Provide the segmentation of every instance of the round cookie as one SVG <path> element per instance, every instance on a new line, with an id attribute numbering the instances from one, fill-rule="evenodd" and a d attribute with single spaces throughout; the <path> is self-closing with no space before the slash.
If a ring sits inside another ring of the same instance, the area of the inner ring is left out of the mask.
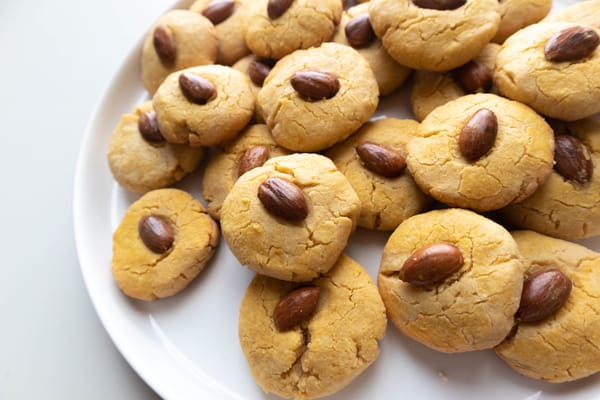
<path id="1" fill-rule="evenodd" d="M 592 54 L 579 60 L 570 62 L 566 61 L 558 62 L 546 60 L 544 48 L 549 39 L 558 32 L 579 25 L 568 23 L 556 22 L 554 23 L 540 23 L 529 26 L 519 31 L 506 40 L 497 58 L 496 69 L 494 77 L 495 84 L 503 95 L 529 105 L 538 112 L 547 116 L 568 121 L 578 120 L 600 112 L 600 46 Z"/>
<path id="2" fill-rule="evenodd" d="M 551 238 L 531 231 L 519 231 L 513 233 L 526 267 L 525 277 L 528 277 L 537 272 L 556 268 L 572 280 L 572 289 L 566 301 L 556 313 L 539 322 L 519 323 L 515 334 L 495 348 L 496 352 L 509 366 L 527 377 L 552 382 L 565 382 L 583 378 L 600 371 L 600 301 L 600 281 L 597 276 L 600 265 L 600 254 L 574 243 Z"/>
<path id="3" fill-rule="evenodd" d="M 346 177 L 357 193 L 361 201 L 361 213 L 358 220 L 358 225 L 364 228 L 382 230 L 393 230 L 403 221 L 411 216 L 424 211 L 431 204 L 431 199 L 424 194 L 416 185 L 407 169 L 397 176 L 391 177 L 386 177 L 369 169 L 358 154 L 357 146 L 367 142 L 382 146 L 399 154 L 403 159 L 406 155 L 405 148 L 407 142 L 414 137 L 418 128 L 418 122 L 411 120 L 403 120 L 392 118 L 386 118 L 368 122 L 349 138 L 331 148 L 326 154 Z"/>
<path id="4" fill-rule="evenodd" d="M 600 235 L 600 170 L 600 121 L 596 118 L 592 117 L 587 119 L 567 124 L 567 132 L 579 139 L 586 149 L 583 154 L 588 154 L 593 166 L 591 172 L 591 180 L 586 183 L 579 183 L 572 179 L 567 179 L 557 171 L 556 166 L 546 182 L 540 186 L 534 194 L 529 198 L 500 210 L 500 214 L 508 223 L 521 228 L 534 230 L 538 232 L 563 239 L 572 240 Z"/>
<path id="5" fill-rule="evenodd" d="M 545 18 L 542 22 L 569 22 L 591 26 L 600 29 L 600 0 L 588 0 L 577 2 L 565 8 L 558 12 L 552 14 Z"/>
<path id="6" fill-rule="evenodd" d="M 185 176 L 195 170 L 204 157 L 204 148 L 194 148 L 184 145 L 169 144 L 163 141 L 157 142 L 150 142 L 145 139 L 140 132 L 140 118 L 149 118 L 156 122 L 151 100 L 136 107 L 132 113 L 122 115 L 117 126 L 112 134 L 108 151 L 108 164 L 114 179 L 123 187 L 133 192 L 143 192 L 168 186 L 180 180 Z"/>
<path id="7" fill-rule="evenodd" d="M 452 10 L 438 10 L 419 7 L 410 0 L 371 0 L 369 8 L 370 21 L 376 34 L 380 37 L 387 52 L 399 63 L 415 69 L 434 71 L 447 71 L 464 64 L 479 54 L 483 48 L 495 35 L 500 21 L 498 0 L 467 0 L 466 4 Z"/>
<path id="8" fill-rule="evenodd" d="M 360 201 L 352 187 L 331 161 L 323 156 L 315 154 L 294 154 L 274 158 L 242 175 L 237 181 L 224 201 L 221 211 L 221 225 L 224 237 L 233 253 L 240 263 L 261 274 L 288 281 L 308 281 L 329 270 L 334 264 L 345 247 L 350 234 L 354 231 L 360 211 Z M 273 215 L 258 198 L 259 187 L 269 178 L 279 178 L 293 184 L 300 189 L 306 201 L 308 213 L 305 219 L 293 221 Z"/>
<path id="9" fill-rule="evenodd" d="M 161 131 L 166 140 L 171 143 L 187 143 L 191 146 L 210 146 L 219 145 L 234 138 L 249 122 L 254 112 L 255 98 L 250 87 L 250 82 L 247 76 L 229 67 L 218 65 L 206 65 L 186 69 L 169 75 L 153 97 L 153 104 Z M 185 95 L 182 89 L 181 78 L 184 74 L 195 79 L 202 79 L 214 87 L 215 91 L 205 104 L 192 101 Z"/>
<path id="10" fill-rule="evenodd" d="M 368 62 L 373 72 L 378 84 L 380 94 L 383 96 L 391 93 L 402 85 L 406 80 L 410 74 L 411 70 L 403 65 L 397 63 L 385 50 L 380 40 L 375 36 L 370 23 L 361 22 L 365 17 L 368 22 L 368 3 L 362 3 L 347 10 L 342 16 L 341 22 L 337 27 L 333 39 L 334 42 L 346 45 L 351 46 L 350 40 L 352 40 L 352 45 Z M 347 32 L 346 28 L 349 23 L 351 23 L 350 27 Z M 350 32 L 350 39 L 347 37 Z"/>
<path id="11" fill-rule="evenodd" d="M 224 148 L 210 158 L 205 167 L 202 180 L 202 193 L 203 197 L 208 203 L 207 208 L 210 215 L 216 219 L 220 219 L 221 208 L 225 198 L 239 177 L 239 172 L 240 164 L 248 151 L 256 146 L 262 146 L 266 147 L 267 151 L 266 159 L 288 154 L 288 151 L 276 145 L 266 125 L 262 124 L 248 126 L 238 137 Z"/>
<path id="12" fill-rule="evenodd" d="M 279 60 L 267 77 L 257 97 L 258 106 L 276 142 L 280 145 L 291 150 L 308 152 L 322 150 L 348 137 L 373 115 L 379 102 L 379 94 L 377 82 L 366 60 L 355 50 L 350 47 L 335 43 L 324 43 L 320 47 L 297 51 Z M 291 82 L 296 73 L 308 72 L 326 73 L 335 76 L 339 84 L 339 89 L 333 97 L 317 100 L 307 98 L 294 89 Z"/>
<path id="13" fill-rule="evenodd" d="M 249 49 L 256 55 L 263 58 L 279 59 L 288 54 L 298 49 L 305 49 L 316 46 L 331 39 L 335 26 L 339 23 L 342 12 L 342 2 L 338 0 L 292 0 L 287 10 L 281 7 L 287 2 L 272 2 L 282 4 L 277 7 L 271 7 L 283 13 L 277 17 L 274 13 L 272 19 L 269 15 L 269 0 L 252 0 L 247 3 L 245 33 L 244 38 Z"/>
<path id="14" fill-rule="evenodd" d="M 476 213 L 461 209 L 446 209 L 433 211 L 411 217 L 398 226 L 384 247 L 378 278 L 378 286 L 390 319 L 398 329 L 408 336 L 435 350 L 449 353 L 470 351 L 490 348 L 498 344 L 508 335 L 514 324 L 514 315 L 519 306 L 523 280 L 523 268 L 516 244 L 509 233 L 501 226 Z M 460 268 L 440 283 L 420 286 L 402 281 L 399 275 L 405 262 L 416 250 L 439 243 L 444 243 L 456 246 L 462 254 L 464 262 Z"/>
<path id="15" fill-rule="evenodd" d="M 312 282 L 320 291 L 317 307 L 311 317 L 289 331 L 280 332 L 273 321 L 273 312 L 281 297 L 299 285 L 258 275 L 251 282 L 242 301 L 239 319 L 239 336 L 242 349 L 246 357 L 255 380 L 263 390 L 287 398 L 312 399 L 330 395 L 346 386 L 376 360 L 379 354 L 378 342 L 385 335 L 386 323 L 385 310 L 377 289 L 364 269 L 349 257 L 342 255 L 330 271 Z"/>
<path id="16" fill-rule="evenodd" d="M 153 95 L 167 76 L 173 72 L 190 67 L 200 65 L 212 64 L 216 61 L 218 43 L 215 28 L 209 20 L 199 14 L 185 10 L 171 10 L 164 14 L 154 26 L 145 40 L 142 51 L 141 70 L 142 82 L 148 92 Z M 157 52 L 157 48 L 161 49 L 162 58 Z"/>
<path id="17" fill-rule="evenodd" d="M 120 289 L 128 296 L 143 300 L 156 300 L 176 294 L 185 288 L 203 269 L 214 253 L 219 241 L 219 231 L 217 225 L 206 212 L 202 204 L 187 193 L 177 189 L 160 189 L 148 192 L 130 206 L 113 235 L 112 273 Z M 140 230 L 140 224 L 143 219 L 150 216 L 160 218 L 167 222 L 173 232 L 174 239 L 171 246 L 162 253 L 155 252 L 146 245 Z"/>
<path id="18" fill-rule="evenodd" d="M 483 212 L 501 208 L 513 202 L 518 202 L 530 196 L 552 171 L 554 143 L 552 129 L 543 119 L 527 106 L 492 94 L 473 94 L 457 99 L 437 108 L 428 115 L 419 127 L 418 136 L 407 144 L 407 164 L 415 180 L 421 189 L 436 199 L 449 205 Z M 459 144 L 462 132 L 477 113 L 484 108 L 494 113 L 497 121 L 497 135 L 489 151 L 474 161 L 470 161 L 464 156 Z"/>
<path id="19" fill-rule="evenodd" d="M 190 10 L 205 16 L 215 25 L 218 44 L 216 63 L 227 65 L 231 65 L 251 52 L 247 47 L 244 38 L 244 0 L 197 0 L 190 6 Z"/>
<path id="20" fill-rule="evenodd" d="M 499 43 L 503 43 L 510 35 L 527 26 L 540 21 L 549 13 L 552 7 L 552 0 L 500 0 L 500 14 L 501 18 L 498 30 L 492 41 Z"/>
<path id="21" fill-rule="evenodd" d="M 468 63 L 448 73 L 425 71 L 416 71 L 413 86 L 411 92 L 411 102 L 412 110 L 418 121 L 422 121 L 432 110 L 442 105 L 472 92 L 471 87 L 482 86 L 476 83 L 489 82 L 491 86 L 497 55 L 501 46 L 495 43 L 488 43 L 477 57 Z M 485 91 L 493 93 L 497 90 L 492 86 L 486 89 L 478 89 L 473 92 Z M 468 80 L 469 87 L 462 86 L 460 77 Z"/>

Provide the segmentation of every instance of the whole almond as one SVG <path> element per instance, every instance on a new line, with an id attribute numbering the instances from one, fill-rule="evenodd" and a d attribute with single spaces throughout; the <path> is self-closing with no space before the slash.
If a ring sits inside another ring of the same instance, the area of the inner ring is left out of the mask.
<path id="1" fill-rule="evenodd" d="M 190 102 L 202 105 L 213 99 L 216 95 L 216 88 L 212 82 L 205 78 L 188 72 L 182 72 L 179 77 L 179 85 L 182 92 L 187 99 Z"/>
<path id="2" fill-rule="evenodd" d="M 293 87 L 300 95 L 312 100 L 328 99 L 334 97 L 337 93 L 339 91 L 340 85 L 338 78 L 332 73 L 319 71 L 302 71 L 300 72 L 296 72 L 291 79 L 291 84 Z"/>
<path id="3" fill-rule="evenodd" d="M 267 8 L 267 12 L 270 19 L 274 20 L 280 17 L 289 9 L 293 2 L 293 0 L 268 0 Z"/>
<path id="4" fill-rule="evenodd" d="M 273 318 L 276 328 L 280 331 L 286 331 L 292 329 L 310 316 L 315 310 L 317 306 L 320 294 L 320 288 L 316 286 L 303 286 L 291 291 L 281 298 L 279 302 L 274 309 Z"/>
<path id="5" fill-rule="evenodd" d="M 484 64 L 476 61 L 471 61 L 454 70 L 454 75 L 466 92 L 471 93 L 482 92 L 490 89 L 492 85 L 493 79 L 492 71 Z"/>
<path id="6" fill-rule="evenodd" d="M 270 60 L 253 60 L 248 67 L 248 74 L 251 80 L 254 84 L 258 86 L 262 86 L 266 78 L 270 72 L 273 64 Z"/>
<path id="7" fill-rule="evenodd" d="M 387 147 L 371 142 L 362 142 L 356 147 L 356 151 L 359 157 L 367 169 L 377 174 L 387 177 L 396 177 L 402 174 L 406 166 L 406 162 L 403 156 L 398 152 Z"/>
<path id="8" fill-rule="evenodd" d="M 219 0 L 211 2 L 202 12 L 202 15 L 211 21 L 213 25 L 217 25 L 225 20 L 231 16 L 233 12 L 235 5 L 235 1 L 231 0 Z"/>
<path id="9" fill-rule="evenodd" d="M 270 213 L 287 220 L 302 220 L 306 218 L 308 214 L 308 207 L 306 199 L 301 189 L 293 183 L 281 178 L 273 177 L 267 179 L 259 186 L 258 193 L 258 198 L 264 206 Z"/>
<path id="10" fill-rule="evenodd" d="M 264 145 L 256 145 L 246 150 L 240 160 L 238 167 L 238 176 L 242 175 L 246 172 L 255 168 L 263 165 L 269 157 L 269 147 Z"/>
<path id="11" fill-rule="evenodd" d="M 345 25 L 345 34 L 349 44 L 353 47 L 361 47 L 370 44 L 376 37 L 370 21 L 368 13 L 364 13 L 353 18 Z"/>
<path id="12" fill-rule="evenodd" d="M 148 249 L 155 253 L 162 254 L 169 250 L 172 246 L 174 241 L 174 232 L 169 221 L 164 217 L 151 215 L 141 218 L 138 224 L 138 232 L 142 241 Z"/>
<path id="13" fill-rule="evenodd" d="M 166 63 L 169 63 L 174 61 L 176 57 L 176 43 L 175 38 L 171 30 L 167 27 L 163 25 L 159 25 L 154 29 L 153 36 L 153 45 L 156 52 L 160 60 Z"/>
<path id="14" fill-rule="evenodd" d="M 399 273 L 399 278 L 408 283 L 419 286 L 433 284 L 441 282 L 455 272 L 460 269 L 464 262 L 463 256 L 460 250 L 454 245 L 446 243 L 436 243 L 419 249 L 412 253 L 404 263 L 402 268 Z"/>
<path id="15" fill-rule="evenodd" d="M 525 280 L 523 286 L 520 306 L 516 316 L 522 322 L 531 322 L 540 321 L 552 315 L 558 311 L 568 299 L 572 288 L 572 280 L 560 271 L 555 269 L 549 269 L 551 270 L 539 271 Z"/>
<path id="16" fill-rule="evenodd" d="M 596 32 L 590 28 L 579 26 L 575 26 L 560 30 L 550 37 L 546 43 L 544 49 L 544 55 L 547 60 L 552 62 L 575 61 L 582 59 L 591 55 L 600 43 L 600 38 Z"/>
<path id="17" fill-rule="evenodd" d="M 495 142 L 498 130 L 498 124 L 496 115 L 489 109 L 482 108 L 473 114 L 462 129 L 459 135 L 458 143 L 461 154 L 469 161 L 476 161 L 488 152 L 493 146 Z"/>
<path id="18" fill-rule="evenodd" d="M 466 0 L 412 0 L 413 4 L 421 8 L 440 10 L 452 10 L 460 7 L 466 3 Z"/>
<path id="19" fill-rule="evenodd" d="M 555 162 L 554 169 L 562 176 L 566 179 L 574 181 L 580 184 L 585 184 L 591 181 L 593 173 L 593 164 L 588 149 L 579 139 L 574 136 L 563 134 L 559 134 L 555 136 L 555 145 L 554 158 Z"/>
<path id="20" fill-rule="evenodd" d="M 142 137 L 147 141 L 151 143 L 161 143 L 165 141 L 165 139 L 161 133 L 159 129 L 157 118 L 154 110 L 150 110 L 140 115 L 138 122 L 138 129 Z"/>

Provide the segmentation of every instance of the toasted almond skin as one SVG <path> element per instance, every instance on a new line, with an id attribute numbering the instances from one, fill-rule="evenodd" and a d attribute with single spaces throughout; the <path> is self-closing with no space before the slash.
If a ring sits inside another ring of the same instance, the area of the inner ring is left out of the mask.
<path id="1" fill-rule="evenodd" d="M 453 245 L 448 243 L 437 243 L 420 248 L 412 253 L 404 263 L 402 268 L 399 273 L 399 278 L 404 281 L 413 285 L 420 286 L 439 283 L 461 268 L 464 263 L 464 259 L 460 249 Z"/>
<path id="2" fill-rule="evenodd" d="M 555 62 L 576 61 L 587 57 L 593 53 L 600 43 L 600 38 L 596 32 L 590 28 L 579 26 L 574 26 L 556 32 L 546 43 L 544 49 L 544 53 L 545 57 L 548 61 Z"/>
<path id="3" fill-rule="evenodd" d="M 555 162 L 554 169 L 567 180 L 574 181 L 580 184 L 585 184 L 591 181 L 593 174 L 593 163 L 591 157 L 587 148 L 580 140 L 573 136 L 566 134 L 559 134 L 555 136 L 555 147 L 554 158 Z"/>
<path id="4" fill-rule="evenodd" d="M 289 9 L 293 2 L 293 0 L 269 0 L 267 6 L 267 11 L 269 18 L 273 20 L 279 18 Z"/>
<path id="5" fill-rule="evenodd" d="M 165 139 L 160 132 L 157 119 L 156 114 L 154 110 L 150 110 L 140 115 L 138 122 L 138 129 L 142 137 L 148 142 L 157 144 L 158 143 L 163 143 Z"/>
<path id="6" fill-rule="evenodd" d="M 543 320 L 557 312 L 567 300 L 570 294 L 572 287 L 572 280 L 560 271 L 555 269 L 549 270 L 539 271 L 528 278 L 524 283 L 522 293 L 520 306 L 517 315 L 517 319 L 522 322 L 534 322 Z"/>
<path id="7" fill-rule="evenodd" d="M 412 0 L 413 4 L 414 4 L 421 8 L 440 10 L 452 10 L 460 7 L 466 3 L 466 0 Z"/>
<path id="8" fill-rule="evenodd" d="M 167 27 L 163 25 L 159 25 L 154 29 L 153 36 L 153 45 L 156 52 L 160 60 L 166 63 L 170 63 L 174 61 L 176 57 L 176 43 L 175 38 L 171 30 Z"/>
<path id="9" fill-rule="evenodd" d="M 493 81 L 493 76 L 492 71 L 484 64 L 473 60 L 454 70 L 454 75 L 466 92 L 471 93 L 475 93 L 487 91 L 491 88 Z"/>
<path id="10" fill-rule="evenodd" d="M 185 72 L 179 76 L 179 85 L 182 92 L 188 101 L 201 105 L 205 104 L 216 96 L 216 89 L 213 83 L 207 79 L 191 73 Z"/>
<path id="11" fill-rule="evenodd" d="M 361 47 L 370 44 L 376 37 L 374 31 L 370 22 L 369 15 L 365 13 L 355 17 L 348 22 L 345 27 L 345 34 L 349 44 L 353 47 Z"/>
<path id="12" fill-rule="evenodd" d="M 339 80 L 334 74 L 327 72 L 309 70 L 311 71 L 306 71 L 296 72 L 291 79 L 291 84 L 296 91 L 302 96 L 314 100 L 328 99 L 335 96 L 339 90 L 340 86 Z"/>
<path id="13" fill-rule="evenodd" d="M 316 286 L 304 286 L 295 289 L 288 293 L 282 298 L 274 309 L 273 318 L 276 328 L 280 331 L 286 331 L 291 329 L 298 325 L 312 314 L 317 306 L 320 294 L 320 288 Z"/>
<path id="14" fill-rule="evenodd" d="M 250 170 L 263 165 L 269 157 L 269 147 L 264 145 L 256 145 L 246 150 L 240 160 L 238 167 L 238 176 L 242 175 L 246 172 Z"/>
<path id="15" fill-rule="evenodd" d="M 211 21 L 213 25 L 217 25 L 224 21 L 232 15 L 235 7 L 235 2 L 232 0 L 218 0 L 212 2 L 202 11 L 202 15 Z"/>
<path id="16" fill-rule="evenodd" d="M 157 254 L 162 254 L 168 251 L 172 247 L 175 236 L 174 231 L 170 223 L 165 217 L 151 215 L 141 218 L 138 224 L 138 232 L 142 241 L 148 249 Z"/>
<path id="17" fill-rule="evenodd" d="M 292 221 L 302 220 L 306 218 L 308 214 L 308 207 L 306 199 L 301 189 L 293 183 L 281 178 L 272 177 L 267 179 L 259 186 L 258 193 L 258 197 L 261 202 L 268 211 L 273 214 L 284 219 Z"/>
<path id="18" fill-rule="evenodd" d="M 459 149 L 462 155 L 469 161 L 476 161 L 484 155 L 488 153 L 493 146 L 495 142 L 498 130 L 498 124 L 496 115 L 490 110 L 483 108 L 475 112 L 467 122 L 461 131 L 459 137 Z"/>
<path id="19" fill-rule="evenodd" d="M 398 152 L 378 144 L 370 142 L 362 142 L 356 147 L 356 151 L 366 168 L 371 171 L 385 177 L 396 177 L 401 175 L 406 166 L 406 162 L 403 156 Z"/>

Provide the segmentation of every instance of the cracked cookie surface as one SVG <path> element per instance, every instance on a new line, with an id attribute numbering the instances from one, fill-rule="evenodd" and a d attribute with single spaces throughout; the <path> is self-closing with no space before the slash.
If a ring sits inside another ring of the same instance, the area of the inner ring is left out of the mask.
<path id="1" fill-rule="evenodd" d="M 251 282 L 242 301 L 239 319 L 239 336 L 242 349 L 247 359 L 254 378 L 264 391 L 273 393 L 286 398 L 311 399 L 330 395 L 347 385 L 377 359 L 379 352 L 378 342 L 385 335 L 386 323 L 385 310 L 377 289 L 364 269 L 349 257 L 342 255 L 331 270 L 310 284 L 320 287 L 320 296 L 317 308 L 310 318 L 291 330 L 284 332 L 278 331 L 273 321 L 273 311 L 281 297 L 299 285 L 258 275 Z"/>
<path id="2" fill-rule="evenodd" d="M 411 217 L 398 226 L 385 245 L 378 277 L 378 286 L 390 319 L 396 327 L 408 336 L 435 350 L 451 353 L 491 348 L 497 345 L 507 336 L 514 324 L 514 315 L 519 306 L 523 279 L 523 269 L 516 244 L 509 233 L 504 228 L 479 214 L 463 209 L 448 209 L 433 211 Z M 463 255 L 464 265 L 438 285 L 414 286 L 399 279 L 398 275 L 404 263 L 413 252 L 423 247 L 440 242 L 451 244 L 457 247 Z"/>
<path id="3" fill-rule="evenodd" d="M 501 18 L 498 30 L 492 41 L 499 43 L 503 42 L 514 33 L 527 26 L 540 21 L 550 12 L 552 5 L 552 0 L 499 0 L 500 8 L 499 10 Z"/>

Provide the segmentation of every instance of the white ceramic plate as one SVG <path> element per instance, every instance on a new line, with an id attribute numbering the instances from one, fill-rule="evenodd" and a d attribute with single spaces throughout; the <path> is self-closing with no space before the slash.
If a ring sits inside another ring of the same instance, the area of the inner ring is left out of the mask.
<path id="1" fill-rule="evenodd" d="M 90 296 L 105 327 L 122 354 L 146 382 L 165 399 L 275 399 L 279 397 L 265 395 L 254 382 L 238 342 L 237 333 L 238 308 L 245 290 L 253 274 L 239 265 L 223 241 L 211 263 L 189 287 L 175 297 L 151 303 L 131 300 L 119 291 L 111 276 L 112 234 L 128 206 L 139 197 L 122 189 L 113 181 L 107 165 L 106 154 L 110 136 L 121 114 L 128 112 L 146 96 L 138 75 L 141 44 L 125 60 L 91 118 L 82 146 L 77 167 L 74 198 L 75 233 L 81 268 Z M 393 397 L 461 399 L 544 399 L 568 397 L 575 399 L 600 399 L 600 375 L 569 384 L 550 384 L 523 378 L 499 360 L 492 350 L 453 355 L 438 353 L 403 336 L 390 324 L 381 346 L 381 356 L 369 369 L 332 399 L 389 399 Z M 360 229 L 351 238 L 347 253 L 365 267 L 372 278 L 376 277 L 382 249 L 389 234 L 368 232 Z M 402 93 L 382 101 L 378 114 L 410 118 L 406 88 Z M 196 173 L 184 180 L 180 186 L 200 197 L 200 174 Z M 588 246 L 600 251 L 600 239 L 586 241 Z M 561 7 L 573 0 L 559 0 L 555 7 Z"/>

